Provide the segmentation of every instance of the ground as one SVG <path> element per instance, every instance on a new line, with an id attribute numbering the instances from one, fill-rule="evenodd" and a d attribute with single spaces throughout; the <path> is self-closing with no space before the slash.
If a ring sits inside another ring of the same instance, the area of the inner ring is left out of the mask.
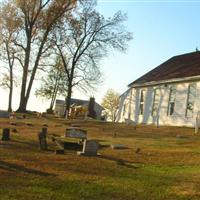
<path id="1" fill-rule="evenodd" d="M 17 129 L 17 133 L 11 132 L 11 142 L 0 142 L 0 199 L 5 200 L 82 200 L 86 199 L 93 200 L 151 200 L 190 199 L 194 200 L 200 199 L 200 136 L 194 136 L 194 129 L 189 128 L 163 127 L 157 128 L 153 126 L 138 126 L 136 130 L 131 126 L 127 126 L 124 124 L 116 124 L 100 122 L 71 122 L 78 123 L 88 131 L 88 138 L 98 140 L 102 147 L 99 151 L 102 155 L 98 157 L 92 157 L 78 156 L 75 151 L 66 151 L 64 155 L 57 155 L 54 153 L 55 145 L 50 141 L 48 141 L 49 151 L 40 151 L 38 147 L 38 141 L 37 134 L 41 129 L 44 124 L 48 124 L 48 132 L 63 135 L 66 128 L 70 126 L 71 121 L 49 118 L 36 119 L 31 118 L 29 119 L 23 119 L 11 120 L 17 123 L 17 126 L 10 125 L 9 119 L 0 119 L 0 128 L 9 127 Z M 128 149 L 120 150 L 114 150 L 110 148 L 110 144 L 124 144 L 128 146 Z M 140 148 L 141 152 L 135 153 L 137 148 Z"/>

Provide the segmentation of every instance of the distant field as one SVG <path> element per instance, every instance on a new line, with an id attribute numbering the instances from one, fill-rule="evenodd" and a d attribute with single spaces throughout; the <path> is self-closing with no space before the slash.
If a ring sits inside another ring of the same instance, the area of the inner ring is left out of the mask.
<path id="1" fill-rule="evenodd" d="M 97 200 L 168 200 L 172 199 L 181 200 L 200 200 L 200 136 L 194 136 L 194 130 L 189 128 L 164 127 L 158 128 L 151 126 L 139 126 L 135 131 L 133 126 L 127 126 L 123 124 L 117 124 L 97 122 L 75 122 L 88 131 L 88 138 L 98 140 L 102 147 L 99 151 L 102 155 L 99 157 L 93 157 L 77 156 L 75 151 L 65 151 L 65 155 L 55 155 L 54 151 L 55 145 L 49 140 L 49 151 L 40 151 L 38 148 L 37 133 L 41 130 L 43 124 L 47 124 L 49 133 L 62 135 L 71 122 L 52 118 L 46 119 L 25 119 L 11 120 L 17 123 L 16 127 L 10 125 L 9 119 L 0 119 L 0 128 L 9 127 L 17 129 L 17 133 L 11 133 L 11 142 L 0 142 L 0 200 Z M 123 150 L 114 150 L 110 148 L 110 144 L 125 144 L 130 148 Z M 137 154 L 135 152 L 137 148 L 141 148 L 141 152 Z M 27 126 L 26 123 L 32 123 L 34 126 Z"/>

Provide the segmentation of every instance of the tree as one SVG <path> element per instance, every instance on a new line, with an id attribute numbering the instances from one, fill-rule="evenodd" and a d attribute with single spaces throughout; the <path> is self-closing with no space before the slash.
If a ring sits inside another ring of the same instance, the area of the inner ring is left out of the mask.
<path id="1" fill-rule="evenodd" d="M 13 7 L 15 7 L 16 12 L 21 20 L 22 24 L 19 25 L 20 32 L 19 33 L 16 41 L 15 42 L 15 46 L 19 48 L 20 50 L 15 57 L 18 61 L 22 67 L 22 76 L 20 98 L 20 104 L 17 112 L 25 112 L 32 87 L 36 74 L 40 66 L 40 61 L 48 56 L 46 54 L 51 47 L 51 45 L 47 42 L 49 34 L 52 32 L 57 24 L 62 22 L 62 17 L 65 15 L 69 15 L 74 6 L 75 6 L 76 0 L 21 0 L 9 0 L 8 3 L 12 4 Z"/>
<path id="2" fill-rule="evenodd" d="M 105 108 L 106 112 L 107 115 L 112 122 L 115 122 L 117 114 L 117 112 L 119 105 L 119 93 L 118 93 L 111 89 L 109 89 L 106 93 L 102 101 L 102 106 Z"/>
<path id="3" fill-rule="evenodd" d="M 61 59 L 58 57 L 56 60 L 56 64 L 50 68 L 50 69 L 46 77 L 43 77 L 41 81 L 42 83 L 40 88 L 36 90 L 36 96 L 38 96 L 42 97 L 46 99 L 50 99 L 51 100 L 50 103 L 49 112 L 52 113 L 53 111 L 53 106 L 54 106 L 57 95 L 64 96 L 66 96 L 67 91 L 67 87 L 68 79 L 67 80 L 66 74 L 63 67 Z"/>
<path id="4" fill-rule="evenodd" d="M 68 77 L 68 92 L 66 100 L 66 113 L 68 113 L 70 106 L 72 91 L 75 86 L 84 89 L 88 90 L 88 88 L 94 87 L 100 80 L 102 75 L 99 66 L 99 61 L 103 58 L 108 55 L 109 51 L 116 50 L 123 52 L 127 49 L 127 44 L 132 38 L 132 34 L 126 31 L 122 23 L 126 20 L 126 15 L 122 14 L 119 10 L 113 17 L 106 19 L 100 13 L 95 10 L 96 1 L 88 1 L 83 4 L 77 8 L 76 12 L 73 13 L 73 17 L 66 21 L 62 26 L 58 28 L 56 33 L 53 38 L 53 42 L 57 47 L 59 53 L 62 59 L 65 70 Z"/>
<path id="5" fill-rule="evenodd" d="M 11 6 L 13 5 L 9 3 L 8 4 L 4 4 L 1 8 L 0 13 L 0 30 L 1 28 L 0 37 L 0 49 L 1 47 L 0 60 L 3 62 L 3 66 L 5 70 L 6 68 L 6 72 L 2 73 L 1 83 L 0 86 L 1 86 L 6 89 L 9 89 L 8 107 L 8 111 L 11 112 L 12 110 L 12 104 L 13 86 L 16 82 L 14 79 L 14 70 L 15 56 L 17 52 L 17 48 L 15 48 L 14 43 L 15 42 L 16 42 L 19 31 L 19 28 L 21 24 L 21 21 L 16 12 L 15 7 Z"/>

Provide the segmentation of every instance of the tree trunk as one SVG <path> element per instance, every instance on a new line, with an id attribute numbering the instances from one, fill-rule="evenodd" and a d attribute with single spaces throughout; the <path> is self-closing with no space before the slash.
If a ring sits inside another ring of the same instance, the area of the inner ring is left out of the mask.
<path id="1" fill-rule="evenodd" d="M 26 112 L 26 97 L 25 99 L 26 94 L 26 90 L 27 80 L 29 65 L 30 58 L 31 46 L 31 35 L 28 35 L 30 36 L 26 36 L 28 37 L 26 50 L 25 57 L 23 72 L 23 74 L 21 86 L 20 101 L 19 108 L 17 110 L 18 113 L 22 113 Z"/>
<path id="2" fill-rule="evenodd" d="M 12 112 L 12 102 L 13 86 L 13 73 L 14 57 L 14 53 L 12 57 L 13 58 L 11 58 L 9 50 L 9 43 L 6 43 L 6 47 L 7 55 L 9 66 L 9 77 L 10 75 L 9 80 L 9 92 L 8 107 L 8 112 Z"/>
<path id="3" fill-rule="evenodd" d="M 12 102 L 13 88 L 13 73 L 12 75 L 13 72 L 11 67 L 10 72 L 10 84 L 9 97 L 8 108 L 8 112 L 12 112 Z"/>
<path id="4" fill-rule="evenodd" d="M 28 86 L 24 99 L 23 110 L 27 111 L 26 110 L 27 104 L 28 102 L 32 87 L 35 77 L 38 67 L 40 59 L 42 55 L 42 51 L 45 43 L 47 39 L 48 34 L 50 30 L 50 26 L 49 29 L 47 29 L 45 33 L 42 41 L 40 45 L 39 50 L 37 54 L 37 57 L 35 62 L 34 65 L 31 75 L 30 80 L 28 84 Z"/>
<path id="5" fill-rule="evenodd" d="M 64 117 L 68 117 L 69 115 L 70 106 L 71 102 L 72 88 L 72 81 L 69 81 L 67 94 L 66 103 L 66 107 L 64 115 Z"/>
<path id="6" fill-rule="evenodd" d="M 48 109 L 53 110 L 53 106 L 54 106 L 58 91 L 59 85 L 59 77 L 60 79 L 59 75 L 56 80 L 54 90 L 53 88 L 53 93 L 51 99 L 50 108 Z"/>

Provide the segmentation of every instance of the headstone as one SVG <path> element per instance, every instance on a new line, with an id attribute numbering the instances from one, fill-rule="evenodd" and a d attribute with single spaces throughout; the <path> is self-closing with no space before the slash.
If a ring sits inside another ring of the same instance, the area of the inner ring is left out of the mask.
<path id="1" fill-rule="evenodd" d="M 73 127 L 69 128 L 67 128 L 65 133 L 64 136 L 65 137 L 77 138 L 82 139 L 86 139 L 87 138 L 86 134 L 87 136 L 87 131 L 85 130 Z"/>
<path id="2" fill-rule="evenodd" d="M 2 141 L 9 141 L 10 139 L 10 129 L 8 128 L 4 128 L 2 131 Z"/>
<path id="3" fill-rule="evenodd" d="M 41 126 L 48 127 L 48 125 L 46 124 L 44 124 Z"/>
<path id="4" fill-rule="evenodd" d="M 33 124 L 31 123 L 26 123 L 27 126 L 33 126 Z"/>
<path id="5" fill-rule="evenodd" d="M 17 133 L 18 132 L 17 129 L 13 128 L 12 131 L 13 133 Z"/>
<path id="6" fill-rule="evenodd" d="M 91 97 L 88 105 L 88 117 L 95 118 L 96 117 L 95 104 L 95 98 L 93 97 Z"/>
<path id="7" fill-rule="evenodd" d="M 141 149 L 139 148 L 137 148 L 135 152 L 137 154 L 141 153 Z"/>
<path id="8" fill-rule="evenodd" d="M 97 156 L 98 154 L 98 149 L 99 147 L 98 142 L 97 142 L 94 140 L 85 140 L 83 145 L 83 149 L 82 152 L 77 152 L 78 155 L 94 156 Z"/>
<path id="9" fill-rule="evenodd" d="M 128 147 L 126 145 L 122 144 L 112 144 L 111 147 L 113 149 L 127 149 Z"/>
<path id="10" fill-rule="evenodd" d="M 6 111 L 0 111 L 0 118 L 9 118 L 10 117 L 10 113 Z"/>
<path id="11" fill-rule="evenodd" d="M 71 127 L 80 127 L 80 124 L 71 124 Z"/>
<path id="12" fill-rule="evenodd" d="M 56 151 L 55 149 L 55 154 L 64 154 L 64 149 L 57 149 Z"/>
<path id="13" fill-rule="evenodd" d="M 16 126 L 18 125 L 14 122 L 10 122 L 10 125 L 15 126 Z"/>
<path id="14" fill-rule="evenodd" d="M 39 142 L 39 148 L 42 150 L 47 150 L 47 128 L 42 128 L 42 132 L 39 132 L 38 136 Z"/>

